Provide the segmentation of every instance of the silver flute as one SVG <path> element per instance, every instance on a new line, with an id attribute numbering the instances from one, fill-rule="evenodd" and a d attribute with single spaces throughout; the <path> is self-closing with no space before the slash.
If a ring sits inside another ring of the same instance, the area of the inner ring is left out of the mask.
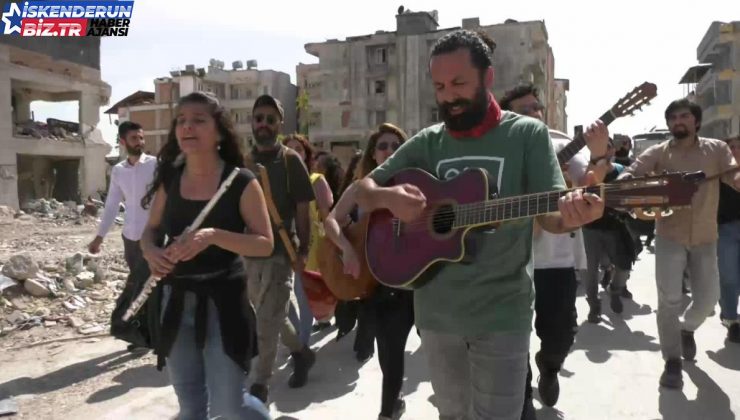
<path id="1" fill-rule="evenodd" d="M 201 211 L 191 225 L 184 230 L 183 234 L 191 232 L 198 229 L 220 198 L 227 190 L 236 176 L 239 172 L 239 168 L 235 168 L 222 184 L 218 190 Z M 150 276 L 143 287 L 141 291 L 130 305 L 122 318 L 125 323 L 136 314 L 144 304 L 158 282 L 159 278 L 154 276 Z"/>

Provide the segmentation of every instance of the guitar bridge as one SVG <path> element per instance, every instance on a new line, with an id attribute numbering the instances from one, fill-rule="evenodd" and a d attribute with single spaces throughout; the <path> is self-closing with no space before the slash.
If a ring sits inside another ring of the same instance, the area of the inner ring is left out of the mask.
<path id="1" fill-rule="evenodd" d="M 400 219 L 394 218 L 392 220 L 393 242 L 393 246 L 396 251 L 396 252 L 400 251 L 400 245 L 401 223 Z"/>
<path id="2" fill-rule="evenodd" d="M 401 229 L 401 223 L 400 219 L 394 218 L 392 222 L 393 232 L 394 237 L 400 237 Z"/>

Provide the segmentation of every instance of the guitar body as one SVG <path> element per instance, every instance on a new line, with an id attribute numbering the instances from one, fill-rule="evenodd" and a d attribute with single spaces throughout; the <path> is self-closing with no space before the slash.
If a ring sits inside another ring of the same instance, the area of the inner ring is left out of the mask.
<path id="1" fill-rule="evenodd" d="M 377 285 L 377 281 L 372 276 L 364 259 L 365 251 L 365 236 L 370 215 L 366 215 L 356 222 L 343 229 L 344 234 L 352 245 L 360 260 L 360 276 L 356 279 L 350 275 L 344 273 L 341 250 L 327 237 L 322 238 L 319 244 L 319 265 L 325 284 L 338 299 L 345 300 L 361 299 L 370 296 Z"/>
<path id="2" fill-rule="evenodd" d="M 366 257 L 371 274 L 381 283 L 390 287 L 403 288 L 415 288 L 421 286 L 420 276 L 434 264 L 442 261 L 457 262 L 461 261 L 465 255 L 464 236 L 469 228 L 459 229 L 451 227 L 450 222 L 455 218 L 450 206 L 484 201 L 488 199 L 488 178 L 484 171 L 478 168 L 465 170 L 456 177 L 447 181 L 439 180 L 427 172 L 417 169 L 407 169 L 396 174 L 386 186 L 397 185 L 406 183 L 418 187 L 427 198 L 427 208 L 419 220 L 408 225 L 402 224 L 387 209 L 380 209 L 372 212 L 368 221 Z"/>

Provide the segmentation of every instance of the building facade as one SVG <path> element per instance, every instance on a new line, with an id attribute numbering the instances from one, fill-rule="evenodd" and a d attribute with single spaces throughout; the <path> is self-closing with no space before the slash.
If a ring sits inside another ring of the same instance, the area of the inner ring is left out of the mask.
<path id="1" fill-rule="evenodd" d="M 703 118 L 700 135 L 721 139 L 740 136 L 740 21 L 732 22 L 712 22 L 697 48 L 696 56 L 699 64 L 689 69 L 679 82 L 687 85 L 688 96 L 694 99 L 703 109 Z"/>
<path id="2" fill-rule="evenodd" d="M 29 199 L 54 198 L 60 201 L 79 201 L 106 188 L 106 170 L 108 166 L 105 159 L 111 148 L 97 128 L 100 114 L 100 106 L 108 104 L 111 87 L 100 79 L 100 38 L 92 37 L 74 38 L 43 38 L 7 36 L 0 38 L 0 106 L 0 204 L 16 208 L 22 207 Z M 76 101 L 79 108 L 78 121 L 66 121 L 50 118 L 45 121 L 35 121 L 30 105 L 35 101 L 59 102 Z"/>
<path id="3" fill-rule="evenodd" d="M 216 95 L 224 107 L 230 112 L 244 147 L 251 147 L 253 140 L 251 125 L 253 103 L 261 94 L 269 94 L 279 99 L 283 104 L 285 112 L 284 133 L 291 133 L 298 130 L 296 119 L 296 87 L 292 83 L 288 74 L 272 70 L 259 70 L 255 68 L 257 62 L 249 61 L 247 70 L 242 68 L 242 63 L 237 61 L 232 64 L 232 69 L 224 69 L 223 61 L 211 60 L 208 68 L 197 68 L 193 65 L 186 65 L 184 69 L 171 72 L 170 77 L 161 77 L 154 80 L 154 92 L 136 92 L 123 99 L 105 112 L 117 116 L 119 121 L 135 121 L 144 127 L 147 153 L 156 154 L 165 143 L 174 117 L 174 109 L 179 98 L 195 91 L 207 91 Z"/>
<path id="4" fill-rule="evenodd" d="M 369 133 L 384 121 L 399 125 L 410 135 L 440 120 L 428 67 L 431 49 L 438 39 L 457 28 L 439 29 L 437 12 L 414 12 L 399 10 L 396 20 L 396 32 L 379 31 L 369 35 L 349 37 L 344 40 L 331 39 L 325 42 L 306 44 L 306 51 L 320 60 L 317 64 L 299 64 L 296 69 L 299 96 L 306 95 L 309 105 L 300 112 L 299 126 L 306 128 L 313 143 L 338 155 L 342 161 L 347 161 L 357 148 L 364 148 Z M 509 20 L 502 24 L 481 26 L 478 18 L 463 19 L 462 28 L 484 31 L 495 40 L 497 46 L 493 56 L 495 75 L 493 92 L 497 97 L 521 82 L 532 82 L 540 88 L 547 121 L 551 128 L 566 131 L 567 117 L 565 113 L 567 82 L 554 79 L 554 59 L 544 21 L 520 22 Z"/>

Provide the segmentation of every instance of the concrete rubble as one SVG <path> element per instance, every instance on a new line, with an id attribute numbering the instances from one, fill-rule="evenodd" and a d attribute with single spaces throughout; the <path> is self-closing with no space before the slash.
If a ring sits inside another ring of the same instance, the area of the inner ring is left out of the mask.
<path id="1" fill-rule="evenodd" d="M 80 131 L 80 125 L 77 123 L 48 118 L 46 123 L 30 120 L 17 124 L 15 128 L 15 134 L 18 136 L 27 136 L 40 139 L 44 138 L 61 141 L 83 141 Z"/>
<path id="2" fill-rule="evenodd" d="M 122 253 L 118 252 L 93 255 L 85 251 L 87 236 L 83 240 L 69 235 L 50 236 L 23 234 L 24 226 L 30 226 L 17 219 L 17 213 L 0 208 L 0 219 L 10 223 L 5 225 L 15 228 L 16 236 L 10 246 L 5 241 L 8 237 L 0 229 L 0 307 L 0 340 L 23 331 L 51 331 L 57 328 L 68 329 L 73 334 L 91 335 L 105 332 L 109 329 L 110 315 L 126 281 L 127 275 Z M 67 229 L 93 229 L 98 224 L 94 219 L 86 218 L 83 227 L 78 226 L 74 219 L 57 219 L 53 212 L 63 217 L 73 211 L 72 207 L 52 200 L 39 200 L 32 207 L 44 213 L 51 211 L 52 217 L 38 219 L 32 226 L 42 223 Z M 45 335 L 36 333 L 27 341 L 39 341 Z"/>

